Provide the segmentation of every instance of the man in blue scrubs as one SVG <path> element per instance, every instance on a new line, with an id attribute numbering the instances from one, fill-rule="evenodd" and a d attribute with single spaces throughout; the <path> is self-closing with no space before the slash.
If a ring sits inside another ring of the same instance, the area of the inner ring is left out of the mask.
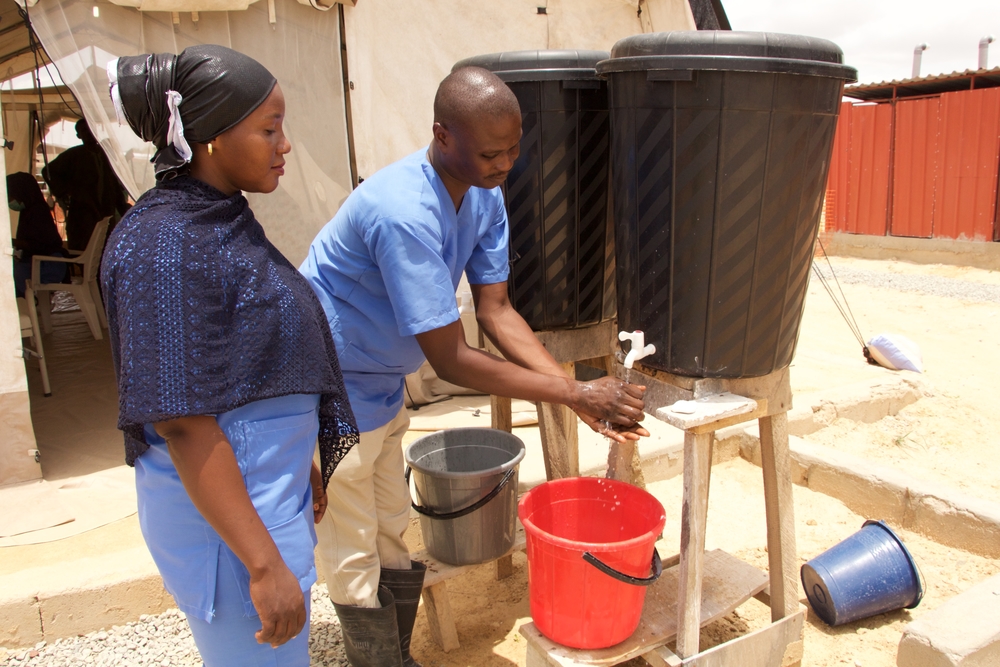
<path id="1" fill-rule="evenodd" d="M 570 378 L 539 342 L 508 300 L 508 223 L 500 187 L 518 155 L 522 119 L 516 97 L 498 77 L 480 68 L 464 68 L 449 75 L 440 85 L 435 100 L 432 144 L 375 173 L 354 191 L 314 241 L 301 270 L 316 292 L 328 316 L 361 439 L 335 471 L 328 488 L 330 510 L 317 528 L 324 571 L 344 631 L 347 653 L 352 665 L 417 665 L 407 650 L 424 574 L 422 564 L 411 562 L 403 537 L 408 524 L 410 499 L 404 479 L 401 440 L 408 426 L 403 396 L 405 375 L 417 370 L 426 357 L 441 379 L 490 394 L 570 406 L 589 426 L 622 441 L 648 435 L 641 425 L 644 389 L 612 378 L 583 383 Z M 472 288 L 478 324 L 507 360 L 467 345 L 454 294 L 464 271 Z M 400 663 L 388 654 L 392 624 L 398 627 Z"/>

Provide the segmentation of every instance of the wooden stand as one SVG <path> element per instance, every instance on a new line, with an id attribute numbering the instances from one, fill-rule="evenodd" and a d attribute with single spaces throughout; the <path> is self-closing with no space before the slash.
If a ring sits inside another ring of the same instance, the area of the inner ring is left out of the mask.
<path id="1" fill-rule="evenodd" d="M 797 601 L 797 569 L 786 412 L 792 407 L 787 368 L 760 378 L 729 380 L 687 378 L 644 368 L 629 370 L 630 381 L 647 385 L 647 412 L 685 431 L 681 551 L 675 563 L 648 592 L 640 627 L 629 640 L 603 651 L 574 650 L 551 643 L 530 622 L 520 629 L 528 644 L 527 667 L 619 664 L 639 655 L 654 667 L 683 665 L 694 667 L 790 667 L 801 663 L 805 609 Z M 759 420 L 767 527 L 770 577 L 722 552 L 704 552 L 713 439 L 716 429 L 753 419 Z M 768 627 L 699 653 L 699 627 L 724 615 L 755 594 L 770 605 L 772 622 Z M 676 652 L 667 651 L 665 644 L 676 637 Z M 616 362 L 613 370 L 622 378 L 626 371 Z M 620 465 L 617 478 L 626 479 L 628 471 Z"/>
<path id="2" fill-rule="evenodd" d="M 646 412 L 685 431 L 683 502 L 680 555 L 664 561 L 664 575 L 648 590 L 642 619 L 636 632 L 624 643 L 598 651 L 580 651 L 556 645 L 540 634 L 532 622 L 519 629 L 527 641 L 527 667 L 590 665 L 616 665 L 641 655 L 653 667 L 792 667 L 801 663 L 805 609 L 797 601 L 797 569 L 786 414 L 792 403 L 787 369 L 759 378 L 728 380 L 686 378 L 638 366 L 627 373 L 630 382 L 647 385 Z M 704 552 L 713 440 L 715 430 L 754 419 L 759 420 L 770 576 L 722 551 Z M 572 377 L 577 362 L 586 361 L 624 378 L 627 372 L 612 354 L 617 347 L 615 322 L 607 322 L 584 329 L 538 333 L 538 338 Z M 563 406 L 537 405 L 546 475 L 550 480 L 579 474 L 576 414 Z M 432 634 L 444 651 L 460 646 L 447 597 L 446 581 L 470 568 L 441 564 L 424 553 L 413 556 L 429 566 L 423 597 Z M 729 613 L 752 596 L 771 606 L 772 624 L 762 629 L 700 653 L 699 628 Z M 642 485 L 641 469 L 635 444 L 613 444 L 610 450 L 608 477 Z M 511 431 L 511 400 L 491 396 L 492 427 Z M 498 579 L 512 572 L 511 553 L 524 548 L 523 529 L 510 553 L 496 561 Z M 676 638 L 676 652 L 669 651 L 665 645 Z"/>
<path id="3" fill-rule="evenodd" d="M 550 480 L 579 475 L 577 415 L 566 406 L 536 403 L 546 476 Z M 616 330 L 614 320 L 589 327 L 562 331 L 536 333 L 537 337 L 572 378 L 575 373 L 575 362 L 588 361 L 611 372 L 612 353 L 616 346 Z M 447 592 L 447 580 L 466 572 L 473 566 L 452 566 L 436 560 L 424 551 L 410 557 L 426 564 L 428 568 L 422 595 L 432 636 L 441 648 L 447 652 L 460 646 Z M 493 428 L 512 432 L 511 398 L 491 396 L 491 416 Z M 512 551 L 495 561 L 497 580 L 504 579 L 513 573 L 512 554 L 525 548 L 524 528 L 519 527 Z M 487 340 L 484 347 L 493 354 L 501 355 Z"/>

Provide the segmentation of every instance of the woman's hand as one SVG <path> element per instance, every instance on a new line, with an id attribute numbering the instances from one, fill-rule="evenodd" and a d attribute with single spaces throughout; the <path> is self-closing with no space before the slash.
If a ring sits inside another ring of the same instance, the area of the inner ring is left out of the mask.
<path id="1" fill-rule="evenodd" d="M 573 402 L 571 406 L 584 422 L 595 431 L 620 442 L 636 439 L 650 435 L 639 423 L 645 418 L 643 397 L 646 387 L 638 385 L 633 385 L 612 377 L 605 377 L 589 382 L 578 382 Z"/>
<path id="2" fill-rule="evenodd" d="M 275 648 L 296 637 L 304 627 L 306 616 L 303 594 L 298 581 L 282 560 L 272 566 L 256 572 L 252 572 L 249 586 L 251 599 L 260 618 L 262 628 L 254 634 L 259 644 L 267 643 Z"/>
<path id="3" fill-rule="evenodd" d="M 313 462 L 310 477 L 310 481 L 312 489 L 314 520 L 314 524 L 319 524 L 325 513 L 328 505 L 328 497 L 323 484 L 322 474 L 315 462 Z"/>

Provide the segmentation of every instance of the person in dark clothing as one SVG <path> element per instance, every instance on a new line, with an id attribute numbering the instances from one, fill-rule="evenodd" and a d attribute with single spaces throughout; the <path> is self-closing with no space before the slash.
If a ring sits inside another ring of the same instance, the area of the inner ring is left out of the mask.
<path id="1" fill-rule="evenodd" d="M 55 158 L 42 171 L 42 175 L 56 199 L 66 213 L 67 246 L 73 250 L 84 250 L 98 221 L 115 213 L 123 215 L 128 208 L 124 190 L 102 148 L 91 132 L 85 119 L 76 123 L 77 136 L 83 141 L 82 145 L 69 148 Z"/>
<path id="2" fill-rule="evenodd" d="M 26 172 L 17 172 L 7 176 L 8 203 L 11 209 L 20 212 L 14 246 L 21 254 L 14 257 L 14 277 L 16 296 L 24 297 L 26 279 L 31 277 L 33 255 L 65 256 L 61 239 L 50 210 L 35 178 Z M 66 275 L 66 264 L 54 262 L 41 262 L 41 283 L 53 283 L 62 282 Z"/>

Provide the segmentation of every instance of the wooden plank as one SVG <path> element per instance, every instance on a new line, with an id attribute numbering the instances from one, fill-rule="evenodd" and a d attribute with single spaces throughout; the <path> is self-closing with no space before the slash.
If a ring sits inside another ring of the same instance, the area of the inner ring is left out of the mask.
<path id="1" fill-rule="evenodd" d="M 690 431 L 697 435 L 713 432 L 727 427 L 761 418 L 767 414 L 768 404 L 766 399 L 756 399 L 757 407 L 753 412 L 731 417 L 724 418 L 710 424 L 693 427 Z"/>
<path id="2" fill-rule="evenodd" d="M 609 666 L 619 664 L 635 657 L 643 655 L 675 638 L 677 631 L 678 584 L 680 565 L 665 569 L 659 580 L 648 588 L 640 624 L 632 636 L 616 646 L 597 650 L 576 650 L 556 644 L 541 634 L 533 623 L 524 624 L 519 630 L 526 641 L 548 660 L 538 664 L 565 667 L 581 665 Z M 702 599 L 700 625 L 704 626 L 728 614 L 767 585 L 767 576 L 752 566 L 719 549 L 704 554 Z"/>
<path id="3" fill-rule="evenodd" d="M 737 638 L 708 650 L 683 662 L 684 667 L 784 667 L 790 667 L 800 662 L 802 658 L 802 642 L 805 614 L 805 610 L 801 608 L 798 612 L 750 634 Z"/>
<path id="4" fill-rule="evenodd" d="M 661 646 L 643 655 L 642 658 L 652 667 L 681 667 L 683 662 L 678 656 L 664 646 Z"/>
<path id="5" fill-rule="evenodd" d="M 690 657 L 698 653 L 703 581 L 703 562 L 708 503 L 709 479 L 713 433 L 697 435 L 685 431 L 683 473 L 683 509 L 681 524 L 681 548 L 679 570 L 680 585 L 677 612 L 678 617 L 677 654 L 683 658 Z"/>
<path id="6" fill-rule="evenodd" d="M 536 406 L 547 480 L 579 476 L 578 426 L 576 413 L 566 406 L 538 402 Z M 571 377 L 575 376 L 575 363 L 569 362 L 561 364 L 565 372 Z"/>
<path id="7" fill-rule="evenodd" d="M 508 432 L 512 432 L 512 400 L 508 397 L 491 396 L 491 424 L 492 428 L 502 430 Z"/>
<path id="8" fill-rule="evenodd" d="M 607 467 L 606 478 L 632 483 L 632 461 L 636 448 L 635 441 L 627 441 L 623 443 L 612 441 L 609 448 L 608 465 Z"/>
<path id="9" fill-rule="evenodd" d="M 424 550 L 411 554 L 411 559 L 418 561 L 427 566 L 424 582 L 424 588 L 433 586 L 440 582 L 459 576 L 482 564 L 460 565 L 453 565 L 437 560 Z M 501 558 L 507 557 L 518 551 L 523 551 L 526 547 L 526 539 L 523 527 L 518 520 L 516 528 L 514 543 L 510 551 Z"/>
<path id="10" fill-rule="evenodd" d="M 721 392 L 686 401 L 678 401 L 671 405 L 662 407 L 656 410 L 656 417 L 682 430 L 691 430 L 697 427 L 712 426 L 709 432 L 716 430 L 715 424 L 725 419 L 737 417 L 741 419 L 735 423 L 749 420 L 748 415 L 759 410 L 756 400 L 727 392 Z"/>
<path id="11" fill-rule="evenodd" d="M 787 414 L 783 413 L 759 419 L 762 468 L 764 486 L 770 582 L 771 613 L 773 622 L 794 613 L 798 606 L 798 576 L 790 454 L 788 445 Z"/>
<path id="12" fill-rule="evenodd" d="M 429 626 L 432 637 L 444 652 L 459 648 L 460 645 L 447 591 L 447 585 L 445 581 L 441 581 L 431 586 L 425 586 L 422 592 L 422 596 Z"/>
<path id="13" fill-rule="evenodd" d="M 767 399 L 769 415 L 791 410 L 792 397 L 789 379 L 789 369 L 785 368 L 762 377 L 733 379 L 691 378 L 637 366 L 627 373 L 629 381 L 647 386 L 645 412 L 656 417 L 656 410 L 682 400 L 689 400 L 710 394 L 725 391 L 752 399 Z M 613 366 L 615 376 L 625 380 L 626 372 L 617 354 Z"/>
<path id="14" fill-rule="evenodd" d="M 508 554 L 503 556 L 495 561 L 496 567 L 496 579 L 499 581 L 512 576 L 514 571 L 512 559 L 512 554 Z"/>
<path id="15" fill-rule="evenodd" d="M 550 662 L 547 655 L 540 651 L 538 647 L 528 642 L 526 649 L 526 654 L 525 667 L 549 667 L 555 663 Z"/>
<path id="16" fill-rule="evenodd" d="M 617 348 L 617 325 L 616 320 L 610 320 L 591 326 L 577 329 L 554 331 L 536 332 L 536 337 L 557 362 L 566 363 L 606 356 L 614 353 Z"/>

